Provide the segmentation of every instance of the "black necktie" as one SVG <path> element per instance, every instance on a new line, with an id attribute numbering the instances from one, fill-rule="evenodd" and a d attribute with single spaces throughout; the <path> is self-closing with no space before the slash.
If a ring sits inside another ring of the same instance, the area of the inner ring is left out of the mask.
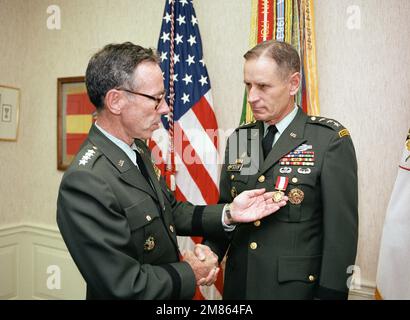
<path id="1" fill-rule="evenodd" d="M 270 125 L 268 128 L 268 132 L 264 138 L 262 140 L 262 145 L 264 158 L 266 158 L 270 151 L 271 151 L 275 135 L 278 131 L 275 125 Z"/>
<path id="2" fill-rule="evenodd" d="M 134 150 L 136 154 L 136 158 L 137 164 L 139 168 L 140 171 L 146 180 L 149 185 L 151 186 L 149 175 L 145 165 L 142 158 L 140 154 L 137 150 Z"/>

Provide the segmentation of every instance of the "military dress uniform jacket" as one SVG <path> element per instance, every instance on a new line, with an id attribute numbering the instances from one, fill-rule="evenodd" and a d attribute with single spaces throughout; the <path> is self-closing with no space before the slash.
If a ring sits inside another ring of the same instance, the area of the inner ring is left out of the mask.
<path id="1" fill-rule="evenodd" d="M 192 235 L 214 237 L 224 234 L 221 219 L 223 205 L 206 206 L 194 206 L 188 203 L 177 202 L 163 180 L 158 180 L 150 158 L 150 153 L 143 141 L 135 140 L 136 146 L 143 150 L 142 157 L 154 188 L 150 186 L 138 169 L 124 152 L 107 138 L 93 125 L 89 133 L 88 140 L 84 143 L 69 169 L 65 173 L 60 186 L 57 207 L 57 223 L 68 249 L 87 284 L 87 299 L 189 299 L 193 297 L 196 283 L 194 274 L 188 263 L 179 261 L 179 253 L 176 235 Z"/>
<path id="2" fill-rule="evenodd" d="M 285 192 L 287 196 L 292 189 L 302 190 L 304 199 L 298 204 L 289 203 L 277 212 L 257 222 L 238 225 L 233 233 L 230 242 L 224 241 L 218 243 L 206 241 L 221 258 L 228 247 L 223 297 L 227 299 L 346 299 L 348 292 L 347 281 L 352 272 L 349 267 L 355 264 L 358 230 L 358 201 L 357 164 L 354 148 L 347 130 L 334 120 L 318 117 L 309 117 L 299 108 L 297 115 L 275 144 L 265 160 L 263 159 L 261 143 L 263 135 L 263 123 L 259 121 L 238 128 L 229 138 L 226 150 L 225 163 L 222 170 L 220 186 L 220 202 L 231 202 L 235 196 L 245 190 L 264 187 L 269 191 L 274 191 L 277 176 L 289 177 L 289 183 Z M 308 150 L 314 157 L 310 165 L 290 165 L 281 160 L 294 150 Z"/>

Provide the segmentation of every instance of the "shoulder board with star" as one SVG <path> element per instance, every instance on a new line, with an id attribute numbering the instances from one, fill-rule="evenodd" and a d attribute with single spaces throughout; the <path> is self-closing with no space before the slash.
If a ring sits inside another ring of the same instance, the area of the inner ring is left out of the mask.
<path id="1" fill-rule="evenodd" d="M 254 127 L 256 124 L 256 120 L 249 122 L 243 124 L 236 128 L 236 131 L 241 129 L 245 129 Z"/>
<path id="2" fill-rule="evenodd" d="M 74 161 L 75 161 L 78 168 L 87 168 L 85 167 L 91 168 L 96 160 L 97 160 L 102 153 L 99 151 L 97 147 L 92 145 L 91 143 L 83 148 L 82 149 L 78 154 Z"/>
<path id="3" fill-rule="evenodd" d="M 329 128 L 337 132 L 340 138 L 347 136 L 351 136 L 348 130 L 341 124 L 337 121 L 333 119 L 323 117 L 319 116 L 310 116 L 308 119 L 308 123 L 319 125 Z"/>

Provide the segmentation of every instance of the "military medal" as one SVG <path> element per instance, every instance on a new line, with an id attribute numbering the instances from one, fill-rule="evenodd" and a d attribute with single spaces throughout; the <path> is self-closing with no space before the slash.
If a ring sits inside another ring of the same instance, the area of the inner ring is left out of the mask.
<path id="1" fill-rule="evenodd" d="M 296 205 L 301 204 L 304 198 L 304 192 L 298 188 L 294 188 L 290 190 L 288 194 L 289 202 L 292 204 Z"/>
<path id="2" fill-rule="evenodd" d="M 284 191 L 286 190 L 288 183 L 289 179 L 288 177 L 278 176 L 277 179 L 276 183 L 275 188 L 277 191 L 274 192 L 272 196 L 272 200 L 276 203 L 281 202 L 284 196 Z"/>
<path id="3" fill-rule="evenodd" d="M 305 168 L 299 167 L 301 168 L 298 168 L 297 172 L 301 174 L 309 174 L 311 173 L 311 169 L 309 168 Z"/>
<path id="4" fill-rule="evenodd" d="M 157 166 L 153 160 L 151 158 L 152 165 L 158 181 L 160 180 L 161 176 L 161 171 Z"/>
<path id="5" fill-rule="evenodd" d="M 149 236 L 145 241 L 144 246 L 144 251 L 150 251 L 154 249 L 155 245 L 155 238 L 153 236 Z"/>
<path id="6" fill-rule="evenodd" d="M 279 170 L 279 172 L 283 174 L 287 174 L 292 172 L 292 168 L 288 167 L 281 167 Z"/>
<path id="7" fill-rule="evenodd" d="M 312 145 L 303 144 L 301 145 L 297 148 L 296 147 L 295 151 L 301 151 L 301 152 L 305 151 L 310 150 L 312 149 Z"/>
<path id="8" fill-rule="evenodd" d="M 310 149 L 313 147 L 309 145 L 303 145 L 297 149 L 294 150 L 280 159 L 280 165 L 283 166 L 314 166 L 315 162 L 315 152 Z"/>

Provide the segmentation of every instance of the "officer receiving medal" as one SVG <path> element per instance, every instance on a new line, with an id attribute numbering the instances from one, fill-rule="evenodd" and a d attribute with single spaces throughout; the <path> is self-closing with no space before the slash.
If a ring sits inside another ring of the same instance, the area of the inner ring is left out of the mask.
<path id="1" fill-rule="evenodd" d="M 227 254 L 223 299 L 347 299 L 349 289 L 347 285 L 350 267 L 355 264 L 358 232 L 358 202 L 357 165 L 354 147 L 348 130 L 337 121 L 319 116 L 308 116 L 294 101 L 301 85 L 301 67 L 298 52 L 287 43 L 272 40 L 260 43 L 245 54 L 244 77 L 248 100 L 256 121 L 238 127 L 228 139 L 220 182 L 220 203 L 230 202 L 237 193 L 250 189 L 263 187 L 273 192 L 272 199 L 275 203 L 287 197 L 289 203 L 273 215 L 251 223 L 239 225 L 224 241 L 205 241 L 221 259 Z M 254 172 L 245 172 L 246 166 L 241 167 L 241 174 L 233 170 L 236 150 L 246 150 L 250 160 L 249 167 L 255 168 Z M 250 147 L 250 142 L 256 142 L 257 148 Z"/>

